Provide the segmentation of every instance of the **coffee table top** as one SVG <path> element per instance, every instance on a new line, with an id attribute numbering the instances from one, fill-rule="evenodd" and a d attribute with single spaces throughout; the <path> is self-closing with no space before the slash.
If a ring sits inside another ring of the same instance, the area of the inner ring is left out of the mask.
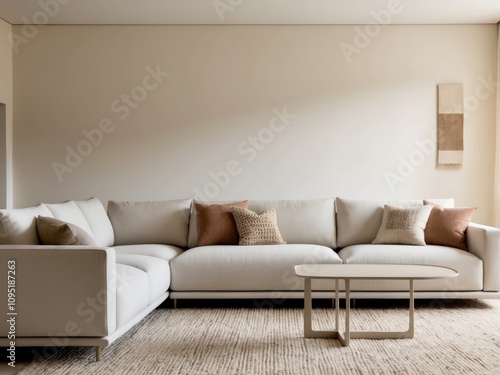
<path id="1" fill-rule="evenodd" d="M 459 273 L 455 270 L 446 267 L 425 265 L 382 264 L 306 264 L 295 266 L 295 274 L 300 277 L 335 279 L 398 279 L 411 280 L 449 278 L 456 277 Z"/>

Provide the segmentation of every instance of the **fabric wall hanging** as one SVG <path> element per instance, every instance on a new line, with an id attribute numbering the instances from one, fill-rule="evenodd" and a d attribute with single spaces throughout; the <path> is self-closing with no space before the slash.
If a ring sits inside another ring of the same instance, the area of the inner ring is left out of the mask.
<path id="1" fill-rule="evenodd" d="M 461 166 L 463 162 L 464 139 L 463 124 L 464 115 L 463 104 L 463 84 L 438 84 L 438 166 L 453 168 L 457 168 Z"/>

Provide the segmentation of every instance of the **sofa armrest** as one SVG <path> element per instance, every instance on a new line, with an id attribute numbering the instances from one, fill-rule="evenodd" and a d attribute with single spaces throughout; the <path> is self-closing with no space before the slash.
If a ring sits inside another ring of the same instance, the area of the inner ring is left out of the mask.
<path id="1" fill-rule="evenodd" d="M 63 345 L 68 337 L 102 337 L 111 334 L 116 328 L 116 275 L 115 252 L 113 248 L 73 246 L 1 245 L 0 250 L 0 312 L 4 315 L 0 320 L 0 336 L 5 337 L 12 332 L 12 325 L 6 320 L 15 317 L 15 337 L 54 337 L 54 345 Z M 13 311 L 18 315 L 6 315 Z M 8 290 L 8 286 L 12 289 L 15 283 L 15 290 Z M 9 303 L 14 302 L 14 309 Z"/>
<path id="2" fill-rule="evenodd" d="M 493 227 L 478 224 L 474 223 L 470 223 L 466 231 L 466 241 L 469 252 L 483 260 L 483 291 L 500 291 L 500 229 Z"/>

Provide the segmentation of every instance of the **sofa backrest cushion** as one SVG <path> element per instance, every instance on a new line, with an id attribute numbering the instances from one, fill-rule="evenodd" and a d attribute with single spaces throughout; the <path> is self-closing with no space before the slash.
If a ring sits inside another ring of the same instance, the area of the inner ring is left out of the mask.
<path id="1" fill-rule="evenodd" d="M 192 199 L 183 199 L 179 200 L 151 201 L 109 201 L 107 210 L 114 232 L 115 245 L 144 244 L 165 244 L 183 247 L 187 246 L 189 218 Z"/>
<path id="2" fill-rule="evenodd" d="M 94 197 L 89 199 L 80 201 L 75 201 L 76 205 L 78 206 L 86 220 L 91 230 L 97 246 L 102 246 L 106 247 L 114 245 L 114 231 L 111 222 L 103 205 L 97 198 Z"/>
<path id="3" fill-rule="evenodd" d="M 259 200 L 249 201 L 249 209 L 258 213 L 262 212 L 270 208 L 274 208 L 276 212 L 279 229 L 284 241 L 290 244 L 313 244 L 326 246 L 332 248 L 337 248 L 336 234 L 334 198 L 325 198 L 323 199 L 299 200 Z"/>
<path id="4" fill-rule="evenodd" d="M 0 244 L 5 245 L 12 244 L 39 245 L 39 240 L 36 223 L 36 218 L 40 215 L 49 217 L 53 217 L 51 211 L 43 204 L 39 204 L 39 205 L 32 207 L 17 209 L 0 209 Z"/>
<path id="5" fill-rule="evenodd" d="M 67 201 L 63 203 L 50 204 L 46 204 L 47 208 L 51 211 L 53 217 L 57 219 L 77 226 L 93 237 L 93 233 L 85 217 L 80 209 L 77 204 L 73 201 Z"/>
<path id="6" fill-rule="evenodd" d="M 284 241 L 289 244 L 314 244 L 326 246 L 332 248 L 336 246 L 334 204 L 335 198 L 326 198 L 322 199 L 300 200 L 249 200 L 247 208 L 259 214 L 267 209 L 274 208 L 276 212 L 278 227 Z M 197 240 L 196 224 L 197 224 L 196 210 L 193 208 L 190 219 L 189 232 L 189 241 L 188 246 L 191 248 L 196 246 Z M 220 204 L 234 202 L 234 201 L 195 201 L 204 204 Z"/>
<path id="7" fill-rule="evenodd" d="M 47 208 L 51 211 L 53 217 L 59 220 L 76 225 L 81 228 L 93 238 L 97 246 L 104 246 L 102 247 L 112 246 L 114 242 L 114 235 L 112 226 L 103 205 L 97 198 L 93 197 L 86 200 L 78 201 L 67 201 L 63 203 L 46 204 Z"/>
<path id="8" fill-rule="evenodd" d="M 384 205 L 388 205 L 402 207 L 419 206 L 423 205 L 423 200 L 370 200 L 356 199 L 336 198 L 337 226 L 337 245 L 341 248 L 352 245 L 361 244 L 371 244 L 376 237 L 382 222 L 384 210 Z M 454 206 L 454 199 L 430 199 L 427 201 L 446 207 L 450 208 Z"/>

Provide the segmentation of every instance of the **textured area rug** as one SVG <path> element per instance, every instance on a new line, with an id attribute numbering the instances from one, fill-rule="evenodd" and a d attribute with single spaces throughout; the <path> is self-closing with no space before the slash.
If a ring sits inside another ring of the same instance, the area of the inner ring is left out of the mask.
<path id="1" fill-rule="evenodd" d="M 24 375 L 33 374 L 123 374 L 321 374 L 500 374 L 500 301 L 417 301 L 415 318 L 416 330 L 414 339 L 382 340 L 352 339 L 349 347 L 343 347 L 335 339 L 304 339 L 303 334 L 303 310 L 299 308 L 260 309 L 254 308 L 159 308 L 146 319 L 109 347 L 104 349 L 101 361 L 95 362 L 93 348 L 63 348 L 51 357 L 35 361 L 20 373 Z M 386 330 L 402 330 L 407 328 L 408 319 L 407 303 L 402 301 L 383 302 L 366 305 L 360 301 L 352 313 L 351 329 Z M 314 329 L 333 328 L 334 310 L 322 307 L 313 309 Z"/>

